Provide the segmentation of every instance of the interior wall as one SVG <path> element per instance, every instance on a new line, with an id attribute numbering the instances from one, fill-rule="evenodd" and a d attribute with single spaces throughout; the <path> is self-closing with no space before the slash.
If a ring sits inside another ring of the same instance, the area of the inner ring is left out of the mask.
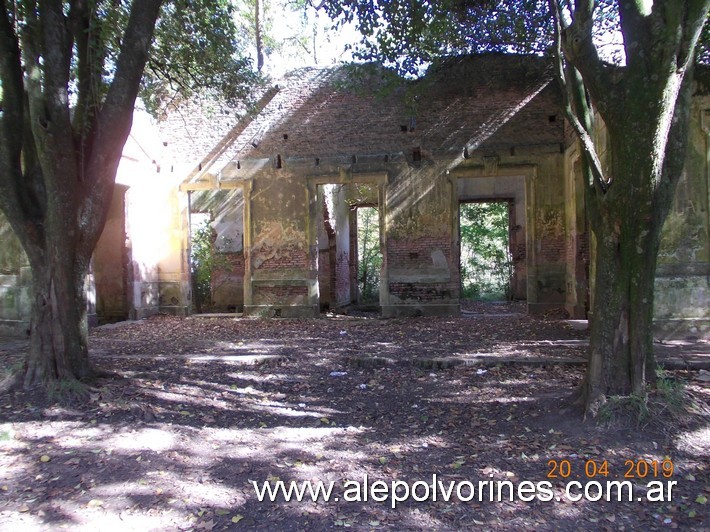
<path id="1" fill-rule="evenodd" d="M 29 322 L 32 301 L 31 288 L 32 278 L 28 260 L 19 241 L 13 232 L 9 223 L 5 218 L 2 212 L 0 212 L 0 270 L 0 334 L 24 334 L 29 328 Z"/>
<path id="2" fill-rule="evenodd" d="M 97 243 L 92 260 L 92 269 L 95 293 L 95 308 L 98 324 L 120 321 L 128 319 L 128 307 L 129 301 L 128 290 L 126 240 L 125 195 L 128 187 L 116 184 L 105 227 Z"/>
<path id="3" fill-rule="evenodd" d="M 654 315 L 656 334 L 661 338 L 710 338 L 710 236 L 710 94 L 693 98 L 690 113 L 690 131 L 685 168 L 677 187 L 675 197 L 662 231 L 655 284 Z"/>
<path id="4" fill-rule="evenodd" d="M 318 242 L 317 235 L 318 219 L 322 220 L 322 204 L 318 203 L 317 189 L 309 187 L 300 169 L 289 165 L 279 157 L 264 160 L 259 178 L 255 180 L 245 199 L 249 212 L 247 216 L 245 240 L 247 259 L 245 278 L 245 314 L 281 317 L 315 317 L 319 315 L 318 262 Z"/>

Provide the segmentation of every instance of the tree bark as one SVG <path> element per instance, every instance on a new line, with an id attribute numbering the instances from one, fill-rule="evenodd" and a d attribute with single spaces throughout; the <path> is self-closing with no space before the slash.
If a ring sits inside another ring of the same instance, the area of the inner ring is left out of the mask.
<path id="1" fill-rule="evenodd" d="M 644 216 L 630 224 L 623 216 L 634 218 L 633 204 L 645 202 L 643 198 L 637 196 L 611 209 L 620 215 L 593 227 L 596 238 L 596 275 L 594 281 L 594 299 L 595 305 L 590 324 L 590 350 L 584 388 L 585 411 L 594 415 L 605 397 L 615 395 L 644 395 L 646 382 L 653 379 L 655 364 L 652 345 L 652 319 L 655 269 L 660 229 L 644 226 Z"/>
<path id="2" fill-rule="evenodd" d="M 30 331 L 30 346 L 24 377 L 25 387 L 41 385 L 50 391 L 60 384 L 87 380 L 97 375 L 89 363 L 85 280 L 91 255 L 105 224 L 121 153 L 131 127 L 134 105 L 162 0 L 135 0 L 131 6 L 112 80 L 105 92 L 96 89 L 104 82 L 94 77 L 104 69 L 105 50 L 86 51 L 85 24 L 76 23 L 88 16 L 83 3 L 66 4 L 61 2 L 28 3 L 19 22 L 4 2 L 0 2 L 0 69 L 3 111 L 0 115 L 0 205 L 29 258 L 34 292 Z M 71 121 L 69 85 L 74 44 L 81 50 L 78 57 L 80 112 Z M 81 120 L 82 111 L 92 116 L 91 120 Z"/>
<path id="3" fill-rule="evenodd" d="M 262 7 L 262 0 L 255 0 L 254 5 L 255 35 L 255 40 L 257 55 L 257 69 L 260 73 L 264 65 L 263 40 L 262 19 L 261 15 Z"/>
<path id="4" fill-rule="evenodd" d="M 76 278 L 71 282 L 56 273 L 61 270 L 48 261 L 33 268 L 33 279 L 34 297 L 31 321 L 30 347 L 24 381 L 24 385 L 28 388 L 38 385 L 51 385 L 57 381 L 86 381 L 95 375 L 89 362 L 87 336 L 88 327 L 86 311 L 86 301 L 83 285 L 83 279 Z"/>
<path id="5" fill-rule="evenodd" d="M 592 36 L 595 3 L 588 0 L 575 0 L 571 23 L 567 23 L 557 0 L 550 0 L 551 10 L 556 18 L 558 73 L 567 96 L 565 110 L 580 138 L 589 180 L 586 196 L 590 227 L 596 238 L 594 297 L 588 369 L 580 391 L 586 412 L 595 415 L 606 396 L 635 394 L 644 397 L 647 383 L 655 381 L 652 330 L 654 282 L 661 231 L 682 171 L 687 143 L 693 52 L 710 7 L 709 0 L 682 2 L 659 0 L 648 6 L 633 2 L 619 1 L 620 24 L 625 43 L 626 66 L 612 69 L 600 61 Z M 609 169 L 606 173 L 591 137 L 591 108 L 588 97 L 607 127 Z"/>

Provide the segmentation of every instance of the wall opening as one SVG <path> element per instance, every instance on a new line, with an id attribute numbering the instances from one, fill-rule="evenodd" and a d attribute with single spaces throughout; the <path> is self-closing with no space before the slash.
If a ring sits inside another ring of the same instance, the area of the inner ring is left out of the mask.
<path id="1" fill-rule="evenodd" d="M 379 211 L 376 206 L 355 206 L 357 261 L 357 301 L 359 305 L 366 306 L 379 305 L 380 281 L 383 258 L 380 242 L 380 234 Z"/>
<path id="2" fill-rule="evenodd" d="M 347 306 L 352 303 L 350 276 L 351 251 L 350 244 L 350 209 L 347 200 L 347 186 L 340 184 L 324 184 L 317 187 L 317 198 L 319 209 L 317 238 L 318 258 L 318 266 L 319 304 L 322 310 L 333 310 Z"/>
<path id="3" fill-rule="evenodd" d="M 513 256 L 511 250 L 511 213 L 513 201 L 508 199 L 502 200 L 498 199 L 494 201 L 475 201 L 463 202 L 459 204 L 460 259 L 461 299 L 496 301 L 509 300 L 513 298 L 512 283 L 514 271 Z"/>
<path id="4" fill-rule="evenodd" d="M 244 303 L 244 280 L 245 262 L 243 244 L 244 222 L 244 201 L 241 189 L 233 190 L 190 192 L 190 270 L 193 312 L 199 313 L 216 312 L 242 312 Z"/>
<path id="5" fill-rule="evenodd" d="M 382 264 L 380 221 L 378 189 L 377 185 L 358 183 L 317 184 L 317 230 L 316 239 L 318 252 L 317 263 L 319 302 L 321 310 L 336 310 L 354 305 L 363 310 L 379 310 L 380 293 L 380 279 Z"/>

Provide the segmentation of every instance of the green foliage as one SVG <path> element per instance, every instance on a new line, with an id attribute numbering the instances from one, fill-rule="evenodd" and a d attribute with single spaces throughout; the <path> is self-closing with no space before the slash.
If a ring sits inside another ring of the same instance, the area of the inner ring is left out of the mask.
<path id="1" fill-rule="evenodd" d="M 321 4 L 331 17 L 343 23 L 356 22 L 363 37 L 362 42 L 356 47 L 356 57 L 367 60 L 380 60 L 396 66 L 401 72 L 416 73 L 425 65 L 441 57 L 466 53 L 496 52 L 513 53 L 545 53 L 552 41 L 552 27 L 547 0 L 520 0 L 516 2 L 494 2 L 490 0 L 444 0 L 437 2 L 426 0 L 393 1 L 383 0 L 355 0 L 350 2 L 325 1 Z"/>
<path id="2" fill-rule="evenodd" d="M 210 307 L 212 303 L 212 294 L 215 288 L 215 274 L 220 271 L 228 271 L 231 266 L 226 254 L 217 249 L 216 242 L 216 234 L 209 220 L 205 221 L 194 228 L 191 237 L 190 258 L 193 295 L 193 300 L 198 313 Z M 232 243 L 232 239 L 224 239 L 223 246 L 229 247 Z"/>
<path id="3" fill-rule="evenodd" d="M 710 24 L 706 22 L 702 28 L 696 51 L 696 60 L 699 64 L 710 65 Z"/>
<path id="4" fill-rule="evenodd" d="M 663 369 L 659 367 L 656 371 L 656 391 L 659 399 L 663 403 L 672 411 L 679 412 L 682 408 L 686 401 L 686 389 L 685 382 L 673 377 Z"/>
<path id="5" fill-rule="evenodd" d="M 509 206 L 507 202 L 494 202 L 490 203 L 464 203 L 460 205 L 461 280 L 463 297 L 479 299 L 510 299 L 510 281 L 512 274 L 512 259 L 509 249 Z"/>
<path id="6" fill-rule="evenodd" d="M 186 99 L 197 93 L 207 90 L 217 98 L 233 106 L 247 99 L 253 86 L 259 82 L 258 76 L 253 72 L 251 61 L 245 54 L 246 41 L 238 38 L 238 32 L 234 20 L 234 6 L 230 0 L 174 0 L 165 4 L 157 24 L 154 44 L 147 64 L 141 95 L 149 111 L 156 113 L 174 100 Z"/>
<path id="7" fill-rule="evenodd" d="M 238 34 L 234 19 L 234 7 L 231 0 L 173 0 L 164 2 L 155 27 L 153 43 L 143 77 L 140 94 L 148 110 L 156 114 L 172 101 L 189 98 L 196 93 L 206 91 L 232 105 L 242 101 L 250 95 L 251 88 L 260 81 L 244 53 L 245 42 L 237 38 Z M 70 23 L 85 26 L 82 30 L 89 35 L 83 51 L 84 42 L 79 41 L 77 52 L 71 56 L 72 69 L 70 90 L 76 94 L 91 91 L 95 106 L 104 98 L 115 73 L 123 37 L 130 15 L 130 1 L 96 0 L 87 3 L 86 13 L 64 1 Z M 32 28 L 34 17 L 32 2 L 14 2 L 18 27 L 29 33 L 39 31 Z M 82 86 L 82 79 L 88 79 L 87 72 L 93 72 L 90 85 Z M 86 101 L 85 95 L 79 100 Z"/>
<path id="8" fill-rule="evenodd" d="M 216 235 L 211 226 L 209 221 L 205 221 L 202 225 L 198 226 L 191 236 L 191 246 L 190 250 L 193 296 L 197 311 L 200 312 L 204 306 L 208 306 L 211 302 L 211 284 L 213 272 L 216 266 L 215 261 L 215 256 L 214 243 Z"/>
<path id="9" fill-rule="evenodd" d="M 649 409 L 647 396 L 635 395 L 615 395 L 607 397 L 601 397 L 597 405 L 595 419 L 598 424 L 608 427 L 618 427 L 620 428 L 633 427 L 637 429 L 647 425 L 651 419 L 652 415 Z"/>
<path id="10" fill-rule="evenodd" d="M 341 24 L 355 22 L 363 38 L 356 48 L 356 57 L 366 60 L 377 60 L 396 66 L 401 73 L 421 73 L 422 67 L 442 57 L 464 54 L 490 52 L 532 54 L 542 55 L 550 52 L 554 39 L 553 25 L 548 0 L 521 0 L 501 2 L 490 0 L 443 0 L 436 2 L 428 0 L 353 0 L 346 2 L 326 0 L 319 4 L 330 16 Z M 618 2 L 611 0 L 598 0 L 594 5 L 594 41 L 598 45 L 600 56 L 606 61 L 619 64 L 624 61 L 621 38 L 610 46 L 609 36 L 620 33 Z M 705 24 L 698 44 L 696 56 L 699 63 L 710 64 L 710 25 Z"/>
<path id="11" fill-rule="evenodd" d="M 630 427 L 638 428 L 653 425 L 663 429 L 668 425 L 672 425 L 687 414 L 685 407 L 689 402 L 684 381 L 676 378 L 659 366 L 656 370 L 656 378 L 655 389 L 644 395 L 635 394 L 619 396 L 611 396 L 601 401 L 599 407 L 597 415 L 597 422 L 609 426 Z"/>
<path id="12" fill-rule="evenodd" d="M 357 212 L 358 242 L 358 279 L 359 301 L 363 303 L 374 303 L 379 301 L 380 272 L 382 265 L 382 256 L 380 248 L 380 238 L 379 215 L 378 210 L 373 207 L 358 207 Z"/>

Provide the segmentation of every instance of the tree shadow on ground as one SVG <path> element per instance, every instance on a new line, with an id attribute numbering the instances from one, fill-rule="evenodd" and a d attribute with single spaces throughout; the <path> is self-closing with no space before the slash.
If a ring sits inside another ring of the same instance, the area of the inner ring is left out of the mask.
<path id="1" fill-rule="evenodd" d="M 698 444 L 707 428 L 707 412 L 697 411 L 692 425 L 606 428 L 584 422 L 565 400 L 582 377 L 583 366 L 566 364 L 503 364 L 508 353 L 537 358 L 563 350 L 567 357 L 582 357 L 584 333 L 566 328 L 563 323 L 522 317 L 511 320 L 432 319 L 396 320 L 195 320 L 160 317 L 137 324 L 92 333 L 94 360 L 126 378 L 106 383 L 92 393 L 90 404 L 76 409 L 44 404 L 30 393 L 18 391 L 0 398 L 0 527 L 93 529 L 225 529 L 236 527 L 288 530 L 361 529 L 459 529 L 479 526 L 490 529 L 564 529 L 702 527 L 709 525 L 701 496 L 708 482 L 707 445 Z M 671 458 L 675 485 L 671 502 L 646 501 L 650 480 L 667 481 L 662 472 L 629 479 L 634 486 L 633 501 L 570 501 L 563 488 L 570 481 L 581 482 L 569 495 L 577 497 L 588 483 L 622 480 L 629 461 L 650 460 L 660 464 Z M 262 489 L 267 480 L 275 490 L 278 481 L 334 484 L 330 500 L 313 500 L 307 490 L 303 501 L 286 501 L 282 491 L 274 501 L 259 501 L 254 485 Z M 501 364 L 451 366 L 436 370 L 412 362 L 475 352 L 499 356 Z M 693 428 L 697 432 L 694 448 L 677 445 Z M 589 474 L 606 461 L 608 476 Z M 393 482 L 401 499 L 415 485 L 407 500 L 393 501 Z M 382 364 L 362 364 L 369 357 L 387 359 Z M 528 480 L 534 491 L 518 492 Z M 495 501 L 500 486 L 503 500 Z"/>

